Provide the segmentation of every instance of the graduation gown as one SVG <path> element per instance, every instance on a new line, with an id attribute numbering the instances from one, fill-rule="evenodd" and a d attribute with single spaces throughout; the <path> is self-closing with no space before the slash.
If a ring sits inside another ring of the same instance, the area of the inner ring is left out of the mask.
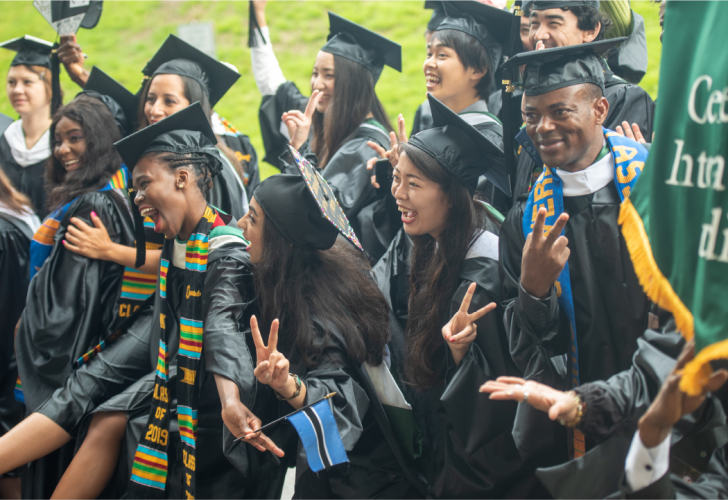
<path id="1" fill-rule="evenodd" d="M 569 266 L 575 313 L 581 383 L 605 379 L 630 367 L 633 353 L 637 350 L 637 340 L 648 326 L 649 303 L 635 274 L 629 254 L 617 222 L 621 202 L 614 183 L 610 181 L 605 187 L 585 196 L 564 197 L 565 212 L 570 215 L 565 231 L 570 251 Z M 526 293 L 520 284 L 522 254 L 525 241 L 521 223 L 526 200 L 521 200 L 509 212 L 503 225 L 500 242 L 500 266 L 504 289 L 505 325 L 509 338 L 511 355 L 526 379 L 531 379 L 561 390 L 570 390 L 571 378 L 565 355 L 570 351 L 570 328 L 566 314 L 559 307 L 554 286 L 546 299 L 539 300 Z M 523 405 L 517 418 L 514 434 L 521 451 L 533 456 L 547 450 L 551 463 L 563 461 L 567 440 L 562 426 L 549 420 L 546 414 Z"/>
<path id="2" fill-rule="evenodd" d="M 242 218 L 247 211 L 244 206 L 243 200 L 246 196 L 242 181 L 239 177 L 235 169 L 221 150 L 220 155 L 223 160 L 223 167 L 219 175 L 213 179 L 213 185 L 206 198 L 209 204 L 232 216 L 237 219 Z"/>
<path id="3" fill-rule="evenodd" d="M 0 166 L 8 177 L 13 186 L 19 191 L 29 197 L 34 210 L 41 220 L 45 218 L 48 214 L 46 207 L 45 178 L 45 168 L 46 158 L 34 164 L 23 167 L 16 162 L 12 155 L 10 147 L 4 135 L 0 134 Z"/>
<path id="4" fill-rule="evenodd" d="M 638 124 L 645 139 L 650 143 L 654 129 L 654 121 L 655 103 L 646 91 L 636 85 L 631 84 L 615 75 L 604 60 L 599 59 L 604 69 L 605 83 L 605 96 L 609 103 L 609 111 L 603 126 L 613 131 L 625 121 Z M 511 202 L 514 206 L 519 197 L 529 192 L 532 183 L 534 172 L 540 173 L 543 167 L 543 162 L 539 156 L 537 148 L 527 134 L 524 126 L 516 137 L 517 161 L 516 178 L 512 183 L 513 187 Z"/>
<path id="5" fill-rule="evenodd" d="M 243 181 L 248 200 L 250 200 L 255 189 L 261 181 L 258 164 L 258 158 L 257 153 L 248 136 L 243 134 L 228 121 L 213 112 L 213 129 L 218 136 L 224 141 L 225 145 L 233 151 L 237 159 L 242 165 L 244 178 Z"/>
<path id="6" fill-rule="evenodd" d="M 32 232 L 25 222 L 0 211 L 0 275 L 2 279 L 0 283 L 0 350 L 0 437 L 6 433 L 21 421 L 24 416 L 23 404 L 15 400 L 14 390 L 17 377 L 17 366 L 14 353 L 14 337 L 15 327 L 25 306 L 25 300 L 29 282 L 29 249 Z M 14 472 L 0 477 L 18 477 Z"/>
<path id="7" fill-rule="evenodd" d="M 197 496 L 201 498 L 279 498 L 285 471 L 278 467 L 276 460 L 269 460 L 252 447 L 242 442 L 236 443 L 221 418 L 221 404 L 214 377 L 220 375 L 235 382 L 240 392 L 241 401 L 258 416 L 263 416 L 271 391 L 257 383 L 253 374 L 254 362 L 250 352 L 255 352 L 248 326 L 250 317 L 255 311 L 253 305 L 255 297 L 249 257 L 241 240 L 215 248 L 209 254 L 204 288 L 202 292 L 205 319 L 202 358 L 198 375 L 201 379 L 198 418 L 196 469 Z M 94 412 L 125 411 L 128 421 L 121 456 L 115 475 L 105 493 L 118 498 L 127 489 L 136 446 L 146 429 L 154 385 L 160 333 L 158 328 L 149 328 L 138 366 L 125 366 L 126 371 L 144 370 L 146 374 L 125 390 L 97 407 Z M 179 434 L 176 422 L 176 398 L 173 391 L 176 385 L 179 336 L 168 342 L 170 386 L 173 394 L 170 409 L 173 413 L 168 452 L 169 464 L 166 494 L 167 498 L 180 498 L 183 469 Z M 181 303 L 185 293 L 182 271 L 170 264 L 167 276 L 167 309 L 165 321 L 179 322 Z M 84 436 L 91 421 L 89 417 L 81 423 L 80 435 Z M 152 318 L 159 318 L 161 303 L 156 299 Z M 115 344 L 105 352 L 112 353 Z"/>
<path id="8" fill-rule="evenodd" d="M 259 120 L 266 156 L 262 159 L 285 173 L 288 162 L 279 158 L 287 152 L 287 146 L 289 138 L 286 125 L 281 121 L 281 117 L 284 112 L 296 109 L 303 112 L 308 102 L 309 98 L 303 95 L 293 81 L 287 81 L 276 88 L 275 94 L 264 95 L 259 110 Z"/>
<path id="9" fill-rule="evenodd" d="M 442 378 L 432 389 L 422 392 L 402 383 L 403 390 L 414 411 L 416 421 L 424 436 L 425 449 L 418 465 L 430 485 L 429 495 L 438 498 L 511 498 L 540 497 L 545 494 L 534 475 L 535 466 L 521 459 L 512 436 L 513 422 L 518 404 L 511 402 L 495 402 L 477 391 L 480 385 L 499 376 L 520 376 L 521 372 L 511 360 L 506 333 L 501 320 L 503 310 L 499 308 L 477 321 L 478 335 L 459 365 L 455 365 L 448 347 L 444 345 L 445 355 L 442 361 Z M 460 270 L 460 281 L 450 301 L 442 306 L 442 325 L 446 324 L 458 309 L 471 282 L 478 284 L 469 309 L 474 311 L 492 302 L 501 303 L 501 287 L 498 268 L 497 225 L 489 219 L 484 223 L 486 231 L 472 247 Z M 393 308 L 393 336 L 390 346 L 398 380 L 404 380 L 403 368 L 405 347 L 403 325 L 406 321 L 407 288 L 409 279 L 410 240 L 402 230 L 397 236 L 385 255 L 374 270 L 378 284 Z"/>
<path id="10" fill-rule="evenodd" d="M 371 379 L 363 366 L 351 361 L 346 354 L 346 342 L 344 336 L 330 323 L 328 335 L 321 321 L 313 318 L 319 333 L 314 340 L 323 351 L 315 366 L 307 367 L 295 342 L 289 354 L 290 372 L 298 374 L 307 389 L 304 405 L 314 403 L 333 391 L 337 393 L 331 400 L 334 416 L 349 462 L 315 473 L 310 470 L 303 447 L 292 426 L 286 425 L 270 436 L 285 450 L 287 456 L 295 457 L 296 475 L 295 498 L 422 498 L 425 492 L 424 485 L 417 477 L 413 464 L 405 455 L 388 421 Z M 294 409 L 286 402 L 273 401 L 281 417 Z"/>

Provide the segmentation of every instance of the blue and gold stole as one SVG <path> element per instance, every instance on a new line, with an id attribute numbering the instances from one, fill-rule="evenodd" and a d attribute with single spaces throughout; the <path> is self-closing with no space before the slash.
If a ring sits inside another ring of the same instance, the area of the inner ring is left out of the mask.
<path id="1" fill-rule="evenodd" d="M 544 165 L 544 169 L 534 185 L 525 206 L 522 227 L 525 238 L 531 233 L 540 208 L 546 208 L 547 212 L 544 231 L 547 235 L 564 210 L 563 183 L 556 171 Z M 609 149 L 614 158 L 615 170 L 614 181 L 622 201 L 627 198 L 635 185 L 649 153 L 644 146 L 613 131 L 603 128 L 604 135 Z M 580 386 L 576 324 L 568 261 L 555 283 L 560 308 L 564 310 L 569 320 L 571 336 L 571 367 L 572 387 Z M 584 435 L 575 428 L 574 435 L 574 457 L 577 458 L 585 453 Z"/>

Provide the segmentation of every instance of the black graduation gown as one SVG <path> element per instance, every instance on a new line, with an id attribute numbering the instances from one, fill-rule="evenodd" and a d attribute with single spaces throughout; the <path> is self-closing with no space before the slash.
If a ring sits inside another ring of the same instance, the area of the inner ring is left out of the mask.
<path id="1" fill-rule="evenodd" d="M 209 204 L 232 216 L 237 219 L 242 218 L 245 214 L 242 201 L 244 191 L 235 169 L 229 162 L 221 150 L 219 155 L 223 156 L 224 165 L 220 174 L 213 179 L 213 185 L 206 198 Z"/>
<path id="2" fill-rule="evenodd" d="M 15 400 L 14 390 L 17 377 L 17 366 L 13 348 L 15 327 L 25 306 L 25 302 L 29 281 L 29 249 L 32 232 L 26 224 L 18 219 L 0 212 L 0 275 L 2 279 L 0 283 L 0 348 L 0 437 L 21 421 L 24 415 L 24 406 Z M 14 472 L 0 477 L 17 477 Z"/>
<path id="3" fill-rule="evenodd" d="M 103 222 L 113 242 L 133 246 L 134 238 L 133 224 L 126 199 L 114 191 L 88 193 L 80 197 L 69 207 L 56 232 L 52 252 L 30 284 L 15 343 L 15 347 L 27 412 L 34 412 L 65 382 L 72 372 L 72 363 L 110 334 L 118 323 L 121 301 L 119 291 L 124 267 L 112 262 L 90 259 L 65 249 L 60 241 L 64 238 L 71 217 L 78 217 L 90 224 L 90 212 L 95 211 Z M 23 496 L 27 498 L 49 497 L 72 457 L 73 443 L 31 464 L 25 472 L 23 483 Z"/>
<path id="4" fill-rule="evenodd" d="M 226 133 L 220 136 L 224 141 L 226 146 L 232 150 L 241 164 L 245 176 L 244 185 L 248 200 L 252 197 L 254 191 L 261 181 L 259 170 L 257 153 L 248 136 L 237 132 L 235 133 Z"/>
<path id="5" fill-rule="evenodd" d="M 347 357 L 344 336 L 331 324 L 328 335 L 319 319 L 313 319 L 320 333 L 315 340 L 323 352 L 314 367 L 308 367 L 302 358 L 297 343 L 293 345 L 289 354 L 290 371 L 299 375 L 307 389 L 304 405 L 314 403 L 333 391 L 337 393 L 331 400 L 335 420 L 350 463 L 336 465 L 330 469 L 314 473 L 309 468 L 304 449 L 291 425 L 283 426 L 270 437 L 283 446 L 286 454 L 295 457 L 296 475 L 295 498 L 422 498 L 425 492 L 424 485 L 417 477 L 413 464 L 406 458 L 399 443 L 394 435 L 372 383 L 364 367 L 353 362 Z M 289 403 L 273 401 L 281 417 L 294 410 Z"/>
<path id="6" fill-rule="evenodd" d="M 673 367 L 684 345 L 684 339 L 675 329 L 674 321 L 670 321 L 663 331 L 649 330 L 638 341 L 639 348 L 635 354 L 630 369 L 619 373 L 605 380 L 585 384 L 575 389 L 585 403 L 588 409 L 579 428 L 591 442 L 598 443 L 582 457 L 558 466 L 539 470 L 537 474 L 554 498 L 601 498 L 621 494 L 626 457 L 640 418 L 648 408 Z M 681 419 L 673 429 L 672 436 L 670 470 L 681 477 L 690 477 L 693 481 L 708 469 L 710 456 L 714 450 L 728 441 L 728 430 L 725 426 L 725 414 L 718 399 L 711 396 L 699 410 Z"/>
<path id="7" fill-rule="evenodd" d="M 564 198 L 565 210 L 570 217 L 565 230 L 570 250 L 569 265 L 575 313 L 581 383 L 605 379 L 630 367 L 632 355 L 637 349 L 637 340 L 647 328 L 649 303 L 635 274 L 625 242 L 617 223 L 620 201 L 614 182 L 610 184 L 590 195 Z M 565 354 L 570 352 L 570 327 L 565 314 L 559 308 L 554 286 L 548 299 L 538 300 L 526 293 L 520 286 L 521 261 L 525 239 L 521 225 L 525 201 L 520 201 L 509 212 L 503 225 L 500 242 L 500 270 L 504 288 L 505 325 L 508 333 L 513 360 L 527 379 L 531 379 L 561 390 L 571 389 L 570 366 L 566 365 Z M 564 433 L 564 428 L 550 421 L 547 415 L 525 406 L 520 410 L 513 433 L 523 453 L 533 454 L 552 449 L 550 456 L 556 463 L 563 461 L 567 439 L 558 437 Z"/>
<path id="8" fill-rule="evenodd" d="M 499 307 L 476 322 L 479 334 L 460 364 L 455 366 L 448 347 L 444 345 L 443 371 L 442 380 L 432 389 L 422 392 L 402 383 L 403 390 L 413 409 L 416 421 L 424 436 L 425 449 L 418 466 L 430 485 L 429 495 L 438 498 L 513 498 L 540 497 L 546 494 L 534 475 L 535 465 L 521 459 L 512 436 L 512 428 L 518 404 L 511 402 L 495 402 L 477 391 L 480 385 L 499 376 L 520 376 L 521 372 L 511 360 L 506 333 L 501 320 L 503 310 Z M 393 309 L 393 336 L 390 346 L 398 380 L 404 380 L 403 373 L 405 344 L 403 331 L 407 316 L 407 295 L 412 245 L 411 241 L 402 230 L 374 269 L 375 279 Z M 497 261 L 486 255 L 464 260 L 460 273 L 461 280 L 450 301 L 443 305 L 442 324 L 446 324 L 459 308 L 468 287 L 474 281 L 477 285 L 470 309 L 474 311 L 492 302 L 501 303 L 502 295 Z M 485 225 L 487 231 L 497 235 L 498 226 L 488 219 Z"/>
<path id="9" fill-rule="evenodd" d="M 42 221 L 48 214 L 46 207 L 45 178 L 45 159 L 35 164 L 24 167 L 20 166 L 15 160 L 12 155 L 10 147 L 4 135 L 0 134 L 0 166 L 8 177 L 13 186 L 19 191 L 29 197 L 34 210 Z"/>
<path id="10" fill-rule="evenodd" d="M 281 132 L 286 126 L 281 122 L 281 117 L 284 112 L 297 109 L 303 112 L 308 102 L 309 98 L 303 95 L 292 81 L 287 81 L 278 87 L 275 94 L 263 96 L 259 111 L 259 120 L 266 156 L 262 159 L 284 172 L 288 163 L 280 159 L 281 155 L 287 153 L 287 146 L 289 139 Z"/>
<path id="11" fill-rule="evenodd" d="M 285 471 L 278 467 L 276 460 L 266 459 L 263 454 L 243 442 L 236 443 L 221 418 L 221 404 L 213 375 L 221 375 L 235 382 L 239 388 L 241 401 L 258 416 L 263 415 L 271 392 L 267 387 L 258 384 L 253 374 L 254 365 L 252 336 L 247 334 L 250 316 L 254 313 L 253 301 L 255 297 L 249 257 L 241 241 L 219 247 L 209 253 L 204 289 L 202 293 L 204 318 L 203 350 L 199 374 L 201 378 L 196 457 L 197 493 L 198 498 L 279 498 L 282 488 Z M 118 411 L 127 413 L 128 421 L 119 464 L 105 494 L 119 498 L 128 486 L 135 450 L 141 436 L 146 430 L 154 384 L 160 333 L 158 328 L 149 328 L 142 349 L 143 353 L 137 367 L 129 365 L 123 369 L 130 371 L 143 369 L 145 373 L 132 385 L 96 408 L 93 413 Z M 166 497 L 181 498 L 182 457 L 178 428 L 173 418 L 168 451 L 169 463 Z M 167 277 L 167 311 L 165 321 L 178 321 L 180 308 L 185 291 L 181 270 L 170 264 Z M 168 342 L 170 385 L 172 392 L 171 410 L 176 416 L 176 399 L 174 395 L 177 373 L 177 353 L 179 341 L 178 336 Z M 85 437 L 90 421 L 88 417 L 81 425 L 80 435 Z M 161 304 L 156 299 L 152 321 L 157 321 Z M 115 344 L 102 354 L 114 351 Z"/>
<path id="12" fill-rule="evenodd" d="M 615 75 L 604 60 L 599 59 L 604 69 L 605 83 L 605 96 L 609 103 L 609 112 L 604 124 L 606 129 L 614 130 L 625 121 L 631 124 L 635 123 L 639 125 L 645 139 L 650 143 L 654 129 L 654 121 L 655 103 L 646 91 L 640 87 L 629 83 Z M 511 201 L 514 205 L 519 197 L 528 192 L 531 185 L 532 176 L 535 168 L 542 169 L 543 163 L 536 147 L 527 134 L 524 126 L 516 137 L 517 158 L 516 179 L 512 182 L 513 188 Z"/>

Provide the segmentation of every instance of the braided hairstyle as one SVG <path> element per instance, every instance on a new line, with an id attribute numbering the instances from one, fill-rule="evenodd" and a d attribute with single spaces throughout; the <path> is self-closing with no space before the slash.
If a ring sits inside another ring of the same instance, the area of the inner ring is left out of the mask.
<path id="1" fill-rule="evenodd" d="M 155 160 L 164 163 L 170 170 L 174 171 L 179 168 L 191 166 L 194 170 L 198 187 L 205 198 L 213 185 L 213 177 L 219 173 L 222 169 L 221 163 L 211 155 L 196 152 L 188 153 L 160 152 L 162 153 L 155 153 Z"/>

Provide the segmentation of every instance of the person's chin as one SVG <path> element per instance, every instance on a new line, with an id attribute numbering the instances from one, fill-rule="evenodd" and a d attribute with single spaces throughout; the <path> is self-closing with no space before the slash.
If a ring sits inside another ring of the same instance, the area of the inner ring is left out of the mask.
<path id="1" fill-rule="evenodd" d="M 329 104 L 328 99 L 327 101 L 322 103 L 320 102 L 318 103 L 316 107 L 316 111 L 323 114 L 324 113 L 325 113 L 327 109 Z"/>

